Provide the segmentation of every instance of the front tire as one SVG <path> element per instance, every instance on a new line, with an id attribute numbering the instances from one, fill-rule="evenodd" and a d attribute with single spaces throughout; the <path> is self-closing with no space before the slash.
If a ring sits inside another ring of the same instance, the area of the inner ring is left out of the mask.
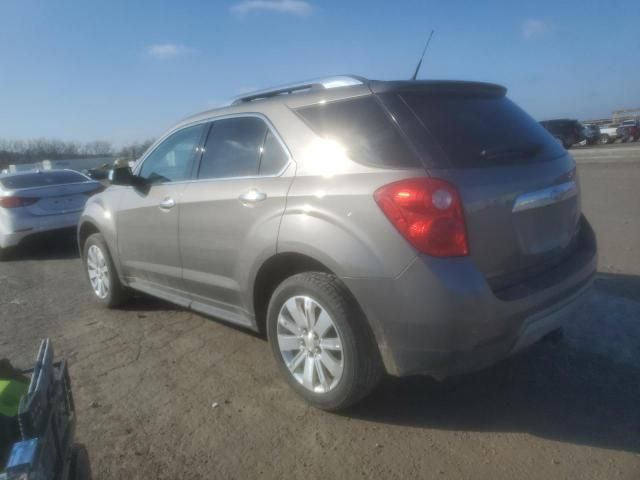
<path id="1" fill-rule="evenodd" d="M 95 233 L 88 237 L 83 248 L 83 255 L 84 269 L 95 298 L 101 304 L 109 308 L 114 308 L 124 303 L 128 297 L 128 293 L 125 287 L 121 283 L 116 270 L 104 238 L 101 233 Z"/>
<path id="2" fill-rule="evenodd" d="M 311 405 L 324 410 L 333 411 L 345 409 L 362 399 L 376 387 L 383 373 L 383 367 L 374 337 L 364 316 L 346 288 L 334 275 L 318 272 L 306 272 L 289 277 L 277 287 L 270 300 L 267 316 L 267 334 L 277 365 L 291 387 Z"/>

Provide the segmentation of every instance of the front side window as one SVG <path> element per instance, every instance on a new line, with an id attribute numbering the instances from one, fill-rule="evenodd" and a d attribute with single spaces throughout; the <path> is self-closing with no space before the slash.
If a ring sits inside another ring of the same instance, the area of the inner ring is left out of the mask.
<path id="1" fill-rule="evenodd" d="M 260 168 L 260 160 L 268 128 L 264 121 L 256 117 L 238 117 L 214 121 L 206 141 L 199 171 L 198 178 L 203 179 L 257 176 Z"/>
<path id="2" fill-rule="evenodd" d="M 191 178 L 191 172 L 196 151 L 200 141 L 205 125 L 195 125 L 181 130 L 171 135 L 165 140 L 144 160 L 139 175 L 147 180 L 151 183 L 161 183 L 181 181 L 187 180 Z"/>

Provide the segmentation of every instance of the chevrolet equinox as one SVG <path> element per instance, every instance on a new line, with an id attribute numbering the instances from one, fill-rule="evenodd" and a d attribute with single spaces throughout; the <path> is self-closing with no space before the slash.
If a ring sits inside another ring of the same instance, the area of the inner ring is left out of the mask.
<path id="1" fill-rule="evenodd" d="M 96 300 L 110 308 L 122 304 L 131 290 L 144 292 L 219 319 L 266 334 L 280 371 L 291 387 L 314 406 L 331 411 L 346 408 L 372 391 L 384 372 L 397 376 L 425 374 L 438 379 L 487 367 L 558 330 L 584 296 L 597 268 L 595 235 L 581 211 L 579 186 L 574 160 L 546 130 L 506 97 L 506 88 L 493 84 L 457 81 L 371 81 L 357 76 L 338 76 L 245 94 L 226 107 L 191 116 L 167 131 L 131 168 L 117 165 L 111 173 L 111 187 L 89 199 L 79 223 L 78 239 L 87 276 Z"/>

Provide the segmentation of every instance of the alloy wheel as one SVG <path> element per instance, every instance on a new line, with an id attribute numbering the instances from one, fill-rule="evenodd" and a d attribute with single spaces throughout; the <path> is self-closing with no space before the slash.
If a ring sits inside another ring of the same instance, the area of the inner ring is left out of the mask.
<path id="1" fill-rule="evenodd" d="M 107 260 L 101 249 L 96 245 L 91 245 L 87 252 L 87 269 L 90 282 L 95 294 L 101 299 L 104 299 L 108 296 L 110 288 L 110 275 Z"/>
<path id="2" fill-rule="evenodd" d="M 295 296 L 288 299 L 281 308 L 278 316 L 277 333 L 278 346 L 285 364 L 295 379 L 308 390 L 317 393 L 326 393 L 332 390 L 339 382 L 344 370 L 344 359 L 342 343 L 339 332 L 333 320 L 327 311 L 316 301 L 308 296 Z"/>

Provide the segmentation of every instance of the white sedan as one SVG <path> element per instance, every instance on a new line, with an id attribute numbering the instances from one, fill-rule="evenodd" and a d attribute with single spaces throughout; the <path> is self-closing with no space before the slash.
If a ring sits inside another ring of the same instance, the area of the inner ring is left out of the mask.
<path id="1" fill-rule="evenodd" d="M 36 233 L 73 227 L 77 226 L 78 221 L 87 200 L 90 196 L 105 189 L 101 183 L 73 170 L 48 170 L 42 171 L 20 172 L 0 175 L 0 256 L 5 248 L 17 245 L 23 238 Z"/>

